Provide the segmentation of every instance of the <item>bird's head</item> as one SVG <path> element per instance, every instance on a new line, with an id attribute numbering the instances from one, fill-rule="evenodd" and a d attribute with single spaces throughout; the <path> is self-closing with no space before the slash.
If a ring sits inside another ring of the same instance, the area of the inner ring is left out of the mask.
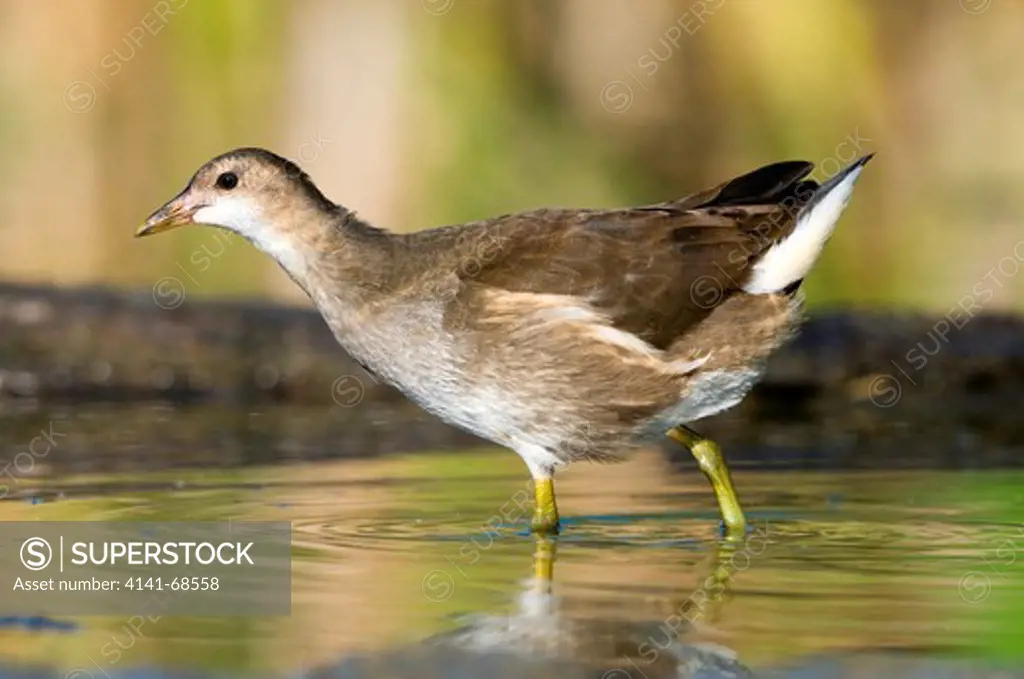
<path id="1" fill-rule="evenodd" d="M 153 213 L 136 232 L 137 237 L 147 236 L 191 224 L 201 224 L 219 227 L 242 235 L 264 249 L 270 249 L 300 237 L 303 229 L 314 225 L 318 217 L 332 214 L 339 208 L 323 196 L 305 173 L 294 163 L 263 149 L 243 148 L 228 152 L 209 161 L 198 170 L 183 191 Z"/>

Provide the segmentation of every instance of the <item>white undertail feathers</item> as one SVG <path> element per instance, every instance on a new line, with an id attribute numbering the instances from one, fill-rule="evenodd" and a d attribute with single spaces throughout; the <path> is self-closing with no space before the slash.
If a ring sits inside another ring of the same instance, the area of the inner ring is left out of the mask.
<path id="1" fill-rule="evenodd" d="M 805 277 L 821 254 L 851 196 L 855 184 L 864 166 L 872 156 L 868 155 L 851 164 L 820 187 L 798 216 L 793 232 L 769 249 L 754 266 L 751 276 L 743 287 L 746 292 L 756 294 L 767 294 L 781 291 Z"/>

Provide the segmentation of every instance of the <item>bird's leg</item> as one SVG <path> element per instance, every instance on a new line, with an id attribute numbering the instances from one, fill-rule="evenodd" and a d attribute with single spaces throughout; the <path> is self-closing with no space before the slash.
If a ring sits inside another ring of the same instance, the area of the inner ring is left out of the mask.
<path id="1" fill-rule="evenodd" d="M 683 611 L 683 617 L 692 624 L 701 623 L 713 624 L 719 616 L 722 607 L 731 594 L 733 589 L 732 582 L 735 568 L 733 560 L 738 549 L 742 543 L 737 540 L 722 540 L 715 543 L 709 567 L 709 573 L 689 597 L 678 609 Z"/>
<path id="2" fill-rule="evenodd" d="M 559 533 L 559 517 L 555 497 L 554 486 L 552 476 L 534 477 L 535 487 L 535 509 L 531 526 L 533 532 L 540 535 L 553 535 Z"/>
<path id="3" fill-rule="evenodd" d="M 726 528 L 726 538 L 744 538 L 746 522 L 732 483 L 727 465 L 722 455 L 720 447 L 714 442 L 701 436 L 685 426 L 679 426 L 668 430 L 667 437 L 687 447 L 696 459 L 701 470 L 709 480 L 715 492 Z"/>
<path id="4" fill-rule="evenodd" d="M 737 569 L 735 558 L 737 551 L 746 545 L 740 540 L 715 540 L 708 570 L 706 574 L 697 584 L 685 600 L 669 602 L 674 615 L 679 620 L 672 627 L 675 639 L 695 632 L 706 633 L 716 633 L 715 625 L 720 617 L 723 608 L 732 594 L 734 573 Z M 661 648 L 667 647 L 659 644 Z"/>
<path id="5" fill-rule="evenodd" d="M 537 590 L 546 593 L 550 593 L 553 576 L 553 569 L 556 547 L 554 539 L 548 536 L 538 535 L 535 539 L 534 563 L 535 573 L 534 583 Z"/>

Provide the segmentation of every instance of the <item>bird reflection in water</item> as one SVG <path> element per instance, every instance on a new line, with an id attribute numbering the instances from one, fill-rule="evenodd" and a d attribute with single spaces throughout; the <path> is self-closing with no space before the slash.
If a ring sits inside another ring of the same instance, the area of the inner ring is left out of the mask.
<path id="1" fill-rule="evenodd" d="M 536 536 L 533 574 L 517 597 L 514 610 L 507 615 L 471 615 L 459 629 L 427 640 L 432 645 L 489 656 L 504 655 L 512 662 L 568 662 L 583 675 L 610 679 L 656 679 L 660 677 L 751 677 L 751 673 L 730 649 L 713 643 L 687 643 L 683 640 L 697 629 L 713 624 L 730 596 L 733 576 L 751 554 L 760 554 L 766 534 L 756 530 L 745 541 L 723 540 L 714 544 L 706 575 L 699 579 L 697 588 L 683 598 L 669 602 L 671 612 L 662 620 L 641 621 L 572 615 L 562 598 L 553 593 L 557 538 Z"/>

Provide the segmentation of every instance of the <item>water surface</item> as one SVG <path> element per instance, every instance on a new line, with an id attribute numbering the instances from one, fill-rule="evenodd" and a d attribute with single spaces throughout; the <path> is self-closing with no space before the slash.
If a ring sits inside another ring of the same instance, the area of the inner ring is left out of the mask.
<path id="1" fill-rule="evenodd" d="M 616 466 L 578 464 L 557 479 L 560 507 L 567 520 L 564 534 L 552 542 L 537 541 L 526 532 L 532 492 L 525 468 L 511 452 L 481 449 L 286 462 L 278 449 L 262 450 L 258 435 L 243 443 L 254 450 L 246 461 L 199 469 L 164 458 L 147 470 L 145 442 L 125 432 L 111 432 L 108 463 L 81 474 L 82 458 L 102 458 L 102 439 L 92 436 L 75 443 L 70 434 L 15 483 L 0 508 L 0 520 L 283 520 L 293 522 L 293 615 L 281 618 L 169 618 L 134 626 L 124 617 L 71 618 L 53 626 L 4 621 L 0 653 L 9 668 L 39 666 L 80 679 L 157 669 L 172 675 L 277 676 L 326 673 L 339 676 L 578 676 L 647 678 L 670 676 L 739 676 L 801 665 L 808 676 L 836 676 L 851 664 L 868 663 L 865 676 L 906 676 L 906 667 L 979 668 L 974 676 L 1008 676 L 1024 644 L 1024 577 L 1017 547 L 1024 547 L 1022 474 L 1014 471 L 782 471 L 747 465 L 733 474 L 752 525 L 747 541 L 729 546 L 718 539 L 719 521 L 710 489 L 695 469 L 654 450 Z M 186 459 L 212 459 L 239 443 L 207 440 Z"/>

